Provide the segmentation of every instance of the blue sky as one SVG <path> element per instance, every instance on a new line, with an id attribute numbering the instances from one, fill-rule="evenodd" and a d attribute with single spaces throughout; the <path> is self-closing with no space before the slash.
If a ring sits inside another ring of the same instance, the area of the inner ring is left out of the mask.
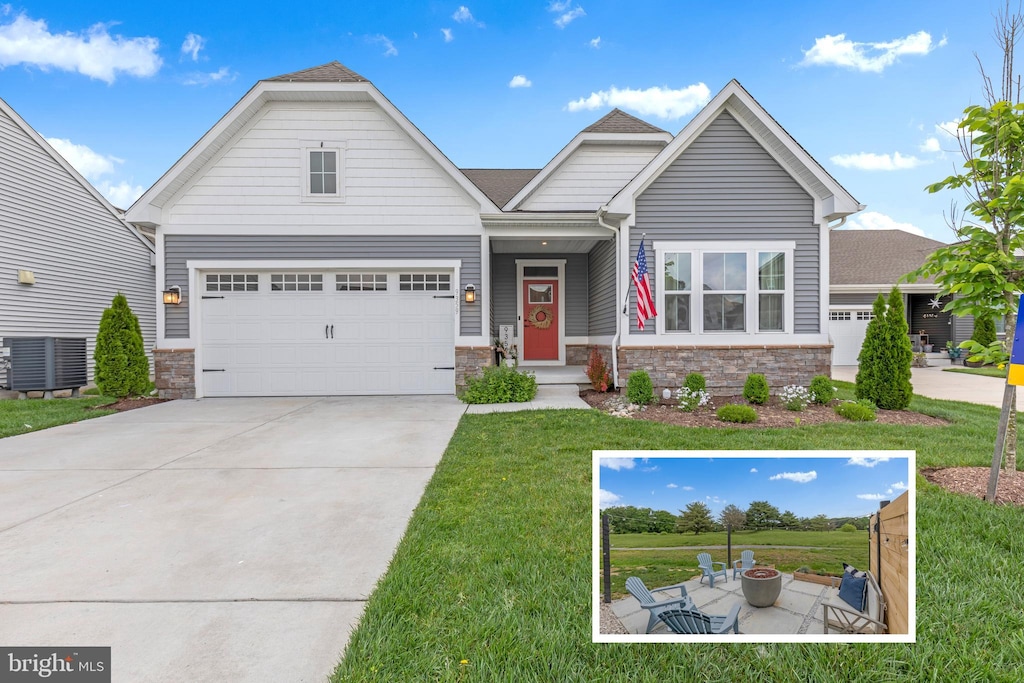
<path id="1" fill-rule="evenodd" d="M 878 509 L 878 500 L 893 500 L 912 484 L 907 454 L 872 451 L 831 452 L 829 457 L 809 457 L 802 455 L 761 453 L 751 458 L 749 452 L 727 453 L 710 451 L 710 455 L 678 452 L 661 454 L 643 453 L 643 457 L 633 457 L 627 452 L 600 459 L 598 490 L 600 507 L 627 505 L 678 512 L 694 501 L 705 502 L 716 517 L 726 505 L 733 504 L 744 510 L 755 500 L 766 500 L 783 511 L 788 509 L 799 517 L 811 517 L 821 513 L 831 517 L 869 515 Z"/>
<path id="2" fill-rule="evenodd" d="M 935 127 L 956 119 L 967 105 L 984 101 L 975 53 L 997 75 L 1001 64 L 991 36 L 998 0 L 963 5 L 944 0 L 755 3 L 607 2 L 564 0 L 518 3 L 489 2 L 355 3 L 95 3 L 52 1 L 0 4 L 0 95 L 116 204 L 126 206 L 186 152 L 257 80 L 336 60 L 367 77 L 460 167 L 540 168 L 579 131 L 616 105 L 675 134 L 709 98 L 734 77 L 867 208 L 852 225 L 873 228 L 894 226 L 948 241 L 952 235 L 942 217 L 954 195 L 926 195 L 922 187 L 949 175 L 958 159 L 955 140 Z"/>

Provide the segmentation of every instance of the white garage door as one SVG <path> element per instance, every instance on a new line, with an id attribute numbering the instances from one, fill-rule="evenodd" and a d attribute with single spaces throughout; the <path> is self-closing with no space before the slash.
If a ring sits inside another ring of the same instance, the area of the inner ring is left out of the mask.
<path id="1" fill-rule="evenodd" d="M 858 365 L 857 359 L 863 343 L 867 326 L 873 316 L 873 312 L 869 310 L 833 309 L 830 313 L 830 321 L 829 330 L 833 345 L 832 358 L 832 365 Z"/>
<path id="2" fill-rule="evenodd" d="M 203 273 L 200 306 L 202 383 L 205 396 L 275 396 L 405 394 L 454 394 L 454 364 L 455 292 L 451 273 L 397 272 L 275 272 Z"/>

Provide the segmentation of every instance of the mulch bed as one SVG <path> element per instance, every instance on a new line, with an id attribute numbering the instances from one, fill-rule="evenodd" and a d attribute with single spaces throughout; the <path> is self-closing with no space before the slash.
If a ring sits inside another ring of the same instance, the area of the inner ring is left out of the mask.
<path id="1" fill-rule="evenodd" d="M 91 407 L 92 410 L 113 410 L 120 412 L 146 407 L 170 400 L 153 397 L 139 397 L 137 398 L 127 398 L 121 399 L 112 404 Z"/>
<path id="2" fill-rule="evenodd" d="M 919 471 L 927 480 L 951 492 L 970 495 L 984 500 L 991 471 L 989 467 L 952 467 L 950 468 L 925 468 Z M 1024 472 L 1000 470 L 996 493 L 996 502 L 1000 504 L 1010 504 L 1024 507 Z"/>
<path id="3" fill-rule="evenodd" d="M 689 427 L 732 428 L 780 428 L 840 422 L 850 424 L 854 423 L 836 414 L 832 406 L 808 405 L 804 411 L 790 411 L 776 397 L 772 397 L 767 405 L 754 407 L 758 415 L 757 422 L 744 424 L 724 422 L 718 419 L 715 413 L 717 408 L 730 403 L 748 404 L 742 396 L 716 396 L 712 398 L 713 409 L 699 409 L 691 413 L 679 410 L 676 401 L 660 399 L 658 404 L 653 404 L 632 415 L 633 419 L 647 420 Z M 925 426 L 946 426 L 948 421 L 910 411 L 894 411 L 878 410 L 875 423 L 884 424 Z M 586 389 L 579 396 L 593 407 L 606 412 L 614 407 L 609 402 L 618 397 L 616 392 L 602 393 Z"/>

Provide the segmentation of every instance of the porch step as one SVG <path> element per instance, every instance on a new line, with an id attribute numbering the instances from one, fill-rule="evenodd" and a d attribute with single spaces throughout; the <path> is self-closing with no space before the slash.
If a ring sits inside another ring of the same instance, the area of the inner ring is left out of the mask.
<path id="1" fill-rule="evenodd" d="M 589 380 L 586 375 L 584 366 L 538 366 L 520 365 L 519 370 L 534 373 L 538 385 L 589 385 Z"/>

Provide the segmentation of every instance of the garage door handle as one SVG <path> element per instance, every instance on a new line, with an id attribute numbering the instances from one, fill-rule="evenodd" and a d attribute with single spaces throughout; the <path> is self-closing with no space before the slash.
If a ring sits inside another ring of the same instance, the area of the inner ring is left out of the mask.
<path id="1" fill-rule="evenodd" d="M 226 370 L 224 369 L 205 369 L 201 370 L 205 373 L 208 372 L 226 372 Z"/>
<path id="2" fill-rule="evenodd" d="M 334 327 L 332 324 L 330 327 L 330 338 L 333 339 L 334 337 Z"/>
<path id="3" fill-rule="evenodd" d="M 449 366 L 436 366 L 435 365 L 434 370 L 455 370 L 454 366 L 447 367 Z"/>
<path id="4" fill-rule="evenodd" d="M 438 299 L 452 299 L 457 298 L 453 295 L 434 295 L 433 298 Z"/>
<path id="5" fill-rule="evenodd" d="M 328 338 L 328 333 L 329 325 L 325 325 L 325 339 Z"/>

